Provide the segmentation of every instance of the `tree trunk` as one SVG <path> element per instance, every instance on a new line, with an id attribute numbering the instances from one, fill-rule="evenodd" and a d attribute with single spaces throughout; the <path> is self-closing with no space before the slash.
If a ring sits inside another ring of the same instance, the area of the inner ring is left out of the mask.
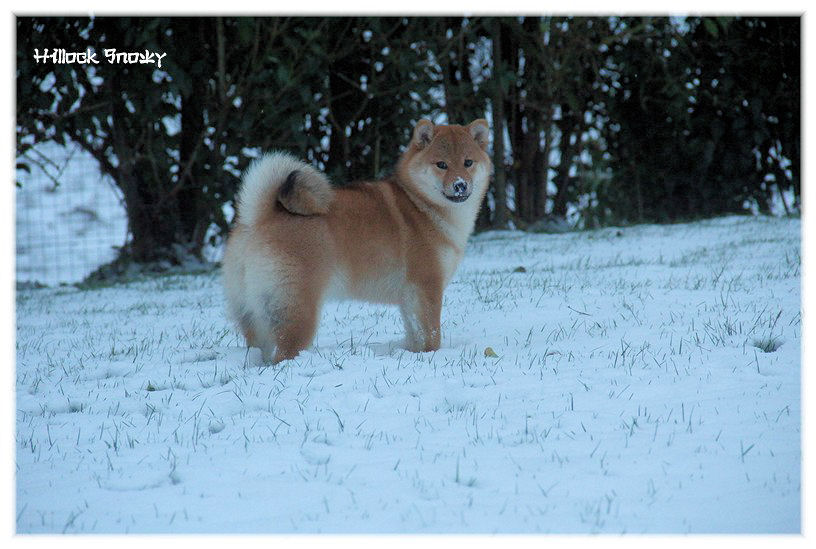
<path id="1" fill-rule="evenodd" d="M 143 139 L 135 143 L 127 137 L 127 129 L 121 126 L 129 118 L 124 102 L 120 100 L 113 103 L 112 109 L 113 117 L 111 145 L 118 162 L 114 179 L 123 192 L 131 240 L 119 255 L 124 259 L 142 263 L 166 259 L 173 257 L 172 244 L 177 240 L 178 224 L 177 211 L 166 202 L 162 207 L 161 202 L 164 181 L 153 181 L 151 177 L 153 173 Z M 121 97 L 121 93 L 126 86 L 122 85 L 121 79 L 117 73 L 107 81 L 114 95 Z"/>
<path id="2" fill-rule="evenodd" d="M 504 92 L 501 80 L 504 71 L 501 48 L 501 24 L 498 18 L 493 21 L 493 33 L 492 40 L 493 54 L 492 97 L 492 114 L 494 135 L 493 140 L 494 186 L 495 208 L 492 226 L 504 229 L 507 225 L 506 177 L 504 161 L 505 154 L 504 145 Z"/>
<path id="3" fill-rule="evenodd" d="M 159 197 L 148 190 L 149 185 L 145 185 L 143 181 L 137 176 L 120 172 L 117 181 L 124 192 L 125 207 L 127 213 L 131 240 L 124 250 L 125 253 L 123 259 L 140 263 L 145 263 L 165 260 L 173 264 L 177 263 L 176 253 L 173 249 L 173 245 L 178 239 L 176 238 L 178 225 L 175 213 L 175 208 L 163 208 L 159 211 L 157 207 Z"/>
<path id="4" fill-rule="evenodd" d="M 548 181 L 549 183 L 550 156 L 552 144 L 552 136 L 551 117 L 549 111 L 544 118 L 542 124 L 545 142 L 543 151 L 541 151 L 536 163 L 539 168 L 540 173 L 537 184 L 536 205 L 535 215 L 538 220 L 546 215 L 546 207 L 549 196 Z"/>
<path id="5" fill-rule="evenodd" d="M 201 154 L 196 159 L 196 147 L 204 132 L 203 108 L 203 95 L 206 91 L 196 89 L 186 97 L 181 98 L 181 126 L 179 150 L 179 176 L 185 180 L 179 182 L 182 186 L 175 198 L 180 224 L 181 237 L 184 243 L 190 245 L 190 251 L 197 256 L 200 255 L 207 227 L 205 225 L 208 218 L 201 190 L 202 180 L 212 173 L 212 166 L 207 170 Z M 196 43 L 194 35 L 188 37 L 191 43 Z M 193 33 L 198 29 L 192 28 Z M 202 19 L 202 23 L 207 21 Z"/>
<path id="6" fill-rule="evenodd" d="M 562 115 L 560 127 L 560 138 L 559 147 L 561 155 L 560 162 L 557 171 L 556 180 L 557 190 L 554 198 L 553 215 L 562 218 L 566 218 L 567 210 L 567 203 L 571 186 L 570 170 L 572 166 L 572 160 L 574 156 L 577 143 L 577 137 L 575 146 L 569 142 L 575 130 L 575 126 L 572 119 L 574 118 L 568 107 L 565 110 L 562 105 Z"/>

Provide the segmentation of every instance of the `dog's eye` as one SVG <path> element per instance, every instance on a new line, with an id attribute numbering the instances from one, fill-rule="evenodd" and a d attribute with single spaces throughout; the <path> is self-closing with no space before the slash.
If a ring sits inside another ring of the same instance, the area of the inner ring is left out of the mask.
<path id="1" fill-rule="evenodd" d="M 441 169 L 445 170 L 448 166 L 447 165 L 444 161 L 439 161 L 441 162 L 437 162 L 436 166 Z"/>
<path id="2" fill-rule="evenodd" d="M 466 159 L 464 162 L 464 166 L 467 167 L 468 167 L 472 166 L 473 162 L 471 159 Z"/>

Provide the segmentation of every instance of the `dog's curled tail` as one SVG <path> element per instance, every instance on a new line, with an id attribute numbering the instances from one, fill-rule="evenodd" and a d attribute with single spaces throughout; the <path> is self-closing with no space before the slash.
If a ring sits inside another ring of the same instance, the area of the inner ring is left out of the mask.
<path id="1" fill-rule="evenodd" d="M 309 165 L 286 153 L 280 152 L 272 152 L 253 162 L 245 172 L 237 196 L 237 222 L 244 225 L 253 225 L 260 219 L 263 213 L 274 206 L 275 201 L 292 214 L 307 216 L 325 214 L 333 198 L 334 192 L 326 176 Z"/>

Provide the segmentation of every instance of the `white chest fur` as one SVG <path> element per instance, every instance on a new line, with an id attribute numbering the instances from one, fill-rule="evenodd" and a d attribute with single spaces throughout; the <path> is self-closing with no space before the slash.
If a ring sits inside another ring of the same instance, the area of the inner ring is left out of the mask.
<path id="1" fill-rule="evenodd" d="M 439 248 L 439 260 L 443 276 L 443 287 L 447 286 L 456 270 L 463 256 L 463 251 L 452 246 L 444 245 Z"/>

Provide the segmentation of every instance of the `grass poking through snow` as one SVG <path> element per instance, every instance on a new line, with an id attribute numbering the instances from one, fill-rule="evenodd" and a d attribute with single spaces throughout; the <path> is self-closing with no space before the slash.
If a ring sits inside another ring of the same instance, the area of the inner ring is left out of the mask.
<path id="1" fill-rule="evenodd" d="M 799 220 L 733 217 L 690 224 L 636 227 L 554 235 L 495 232 L 475 236 L 444 298 L 442 350 L 418 355 L 401 349 L 402 326 L 396 309 L 355 303 L 330 304 L 324 309 L 315 347 L 276 368 L 261 363 L 258 350 L 248 350 L 226 318 L 218 275 L 173 276 L 99 288 L 20 289 L 17 294 L 16 435 L 16 528 L 20 533 L 229 532 L 650 532 L 798 532 L 800 527 L 800 227 Z"/>

